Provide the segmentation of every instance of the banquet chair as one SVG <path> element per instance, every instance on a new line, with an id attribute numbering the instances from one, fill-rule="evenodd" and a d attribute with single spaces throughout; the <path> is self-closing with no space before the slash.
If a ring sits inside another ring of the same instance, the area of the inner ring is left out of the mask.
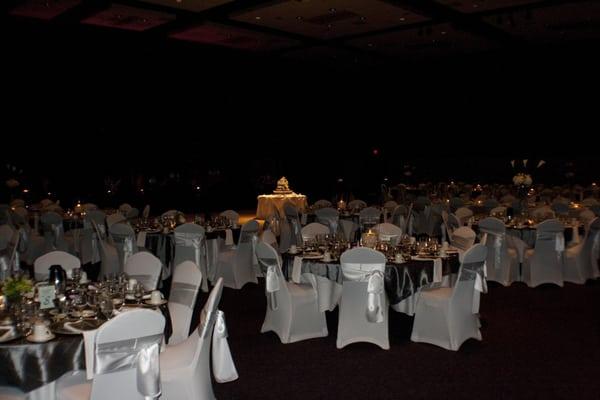
<path id="1" fill-rule="evenodd" d="M 119 255 L 115 246 L 109 243 L 107 239 L 103 238 L 101 230 L 95 220 L 91 219 L 91 223 L 94 229 L 96 236 L 101 265 L 99 278 L 106 277 L 110 274 L 115 275 L 119 273 L 120 271 Z"/>
<path id="2" fill-rule="evenodd" d="M 471 248 L 474 244 L 476 239 L 476 233 L 470 228 L 465 226 L 461 226 L 453 231 L 452 236 L 451 234 L 450 244 L 454 247 L 464 252 Z"/>
<path id="3" fill-rule="evenodd" d="M 285 218 L 281 222 L 280 228 L 279 249 L 280 253 L 286 252 L 292 244 L 300 247 L 302 243 L 301 226 L 297 209 L 293 204 L 286 202 L 283 206 L 284 214 Z"/>
<path id="4" fill-rule="evenodd" d="M 71 252 L 72 248 L 66 240 L 63 225 L 63 218 L 56 212 L 49 211 L 44 213 L 40 218 L 42 225 L 45 243 L 45 248 L 44 252 L 48 252 L 56 250 Z"/>
<path id="5" fill-rule="evenodd" d="M 569 205 L 561 202 L 557 202 L 555 199 L 555 201 L 551 206 L 551 208 L 557 216 L 560 216 L 567 217 L 569 213 Z"/>
<path id="6" fill-rule="evenodd" d="M 231 248 L 227 248 L 219 251 L 216 272 L 216 278 L 222 277 L 224 281 L 224 286 L 236 289 L 241 289 L 247 282 L 258 283 L 255 270 L 253 266 L 254 258 L 254 249 L 260 224 L 255 220 L 250 220 L 242 226 L 238 245 Z"/>
<path id="7" fill-rule="evenodd" d="M 584 224 L 586 232 L 589 228 L 589 226 L 592 221 L 596 218 L 596 215 L 592 210 L 586 209 L 580 212 L 578 216 L 579 221 Z"/>
<path id="8" fill-rule="evenodd" d="M 563 287 L 563 276 L 564 262 L 563 255 L 565 250 L 564 227 L 562 223 L 552 218 L 537 225 L 535 247 L 526 251 L 524 261 L 522 265 L 522 279 L 529 287 L 535 287 L 544 283 L 553 283 L 559 286 Z"/>
<path id="9" fill-rule="evenodd" d="M 584 199 L 581 202 L 583 206 L 588 207 L 596 206 L 600 205 L 600 204 L 597 199 L 596 199 L 592 197 L 588 197 Z"/>
<path id="10" fill-rule="evenodd" d="M 488 281 L 494 281 L 506 286 L 510 285 L 512 282 L 520 280 L 519 267 L 519 257 L 516 250 L 508 247 L 508 243 L 506 235 L 506 230 L 504 222 L 494 217 L 488 217 L 479 221 L 479 229 L 482 236 L 481 243 L 487 247 L 487 255 L 486 268 Z"/>
<path id="11" fill-rule="evenodd" d="M 146 205 L 143 210 L 142 212 L 142 216 L 144 219 L 148 219 L 150 215 L 150 205 Z"/>
<path id="12" fill-rule="evenodd" d="M 589 279 L 594 279 L 600 276 L 599 266 L 598 262 L 600 251 L 600 218 L 595 218 L 589 225 L 589 229 L 587 230 L 584 238 L 581 243 L 573 247 L 567 249 L 565 253 L 565 260 L 563 274 L 563 279 L 568 282 L 583 284 Z"/>
<path id="13" fill-rule="evenodd" d="M 375 250 L 364 247 L 357 247 L 343 253 L 340 259 L 341 268 L 343 275 L 342 295 L 339 306 L 338 330 L 336 344 L 338 349 L 342 348 L 349 344 L 359 342 L 368 342 L 377 345 L 383 349 L 389 349 L 388 318 L 388 302 L 384 287 L 384 279 L 386 260 L 385 255 Z"/>
<path id="14" fill-rule="evenodd" d="M 10 207 L 14 209 L 14 208 L 21 207 L 25 208 L 25 201 L 22 199 L 15 199 L 10 202 Z"/>
<path id="15" fill-rule="evenodd" d="M 220 213 L 220 216 L 222 216 L 228 219 L 231 225 L 237 225 L 239 222 L 240 217 L 238 213 L 236 211 L 228 209 Z"/>
<path id="16" fill-rule="evenodd" d="M 454 214 L 458 219 L 460 223 L 461 226 L 464 226 L 468 224 L 470 218 L 473 217 L 473 211 L 470 209 L 466 207 L 462 207 L 457 209 L 454 213 Z"/>
<path id="17" fill-rule="evenodd" d="M 508 207 L 512 205 L 513 202 L 517 200 L 514 196 L 510 194 L 505 194 L 507 195 L 502 196 L 500 200 L 500 203 L 503 205 Z"/>
<path id="18" fill-rule="evenodd" d="M 163 218 L 174 217 L 181 214 L 183 213 L 179 211 L 174 209 L 172 209 L 165 212 L 160 216 Z"/>
<path id="19" fill-rule="evenodd" d="M 397 226 L 401 228 L 403 233 L 407 233 L 407 224 L 408 208 L 404 205 L 398 205 L 393 211 L 391 216 L 391 220 L 390 222 Z"/>
<path id="20" fill-rule="evenodd" d="M 114 399 L 143 400 L 151 398 L 157 398 L 160 394 L 159 350 L 162 341 L 165 324 L 165 317 L 160 313 L 146 309 L 137 309 L 120 313 L 99 327 L 93 340 L 93 353 L 86 351 L 86 357 L 90 355 L 94 356 L 94 368 L 92 382 L 86 380 L 86 370 L 64 375 L 56 383 L 57 396 L 58 400 L 99 400 Z M 144 382 L 138 382 L 142 377 L 143 372 L 157 378 Z M 137 354 L 136 359 L 142 359 L 137 362 L 125 362 L 130 354 Z"/>
<path id="21" fill-rule="evenodd" d="M 19 249 L 21 260 L 30 265 L 32 265 L 35 259 L 44 254 L 45 246 L 45 241 L 44 237 L 40 236 L 36 230 L 32 229 L 29 223 L 29 214 L 27 209 L 23 207 L 16 207 L 12 215 L 13 221 L 18 234 L 20 235 Z"/>
<path id="22" fill-rule="evenodd" d="M 109 227 L 109 232 L 117 252 L 119 264 L 119 272 L 123 272 L 125 264 L 126 264 L 129 257 L 138 252 L 138 248 L 135 233 L 132 227 L 127 223 L 116 223 Z"/>
<path id="23" fill-rule="evenodd" d="M 366 225 L 373 226 L 379 224 L 381 216 L 381 209 L 374 207 L 368 207 L 362 209 L 359 214 L 359 223 L 360 227 L 364 230 Z"/>
<path id="24" fill-rule="evenodd" d="M 322 208 L 315 211 L 316 221 L 329 227 L 330 234 L 337 235 L 339 227 L 339 213 L 336 209 L 330 207 Z"/>
<path id="25" fill-rule="evenodd" d="M 16 233 L 15 229 L 8 224 L 2 224 L 0 227 L 0 250 L 8 249 L 9 245 L 14 246 L 16 239 Z"/>
<path id="26" fill-rule="evenodd" d="M 125 214 L 126 219 L 129 221 L 137 219 L 139 216 L 139 210 L 136 208 L 130 208 Z"/>
<path id="27" fill-rule="evenodd" d="M 331 202 L 327 200 L 322 199 L 317 201 L 312 205 L 313 209 L 327 208 L 332 207 L 332 203 Z"/>
<path id="28" fill-rule="evenodd" d="M 88 214 L 90 211 L 94 211 L 98 210 L 98 206 L 96 204 L 92 203 L 86 203 L 82 205 L 83 208 Z"/>
<path id="29" fill-rule="evenodd" d="M 555 218 L 555 213 L 550 206 L 542 206 L 531 211 L 531 216 L 535 219 L 551 219 Z"/>
<path id="30" fill-rule="evenodd" d="M 261 235 L 261 241 L 270 245 L 275 248 L 279 248 L 278 247 L 277 239 L 275 235 L 271 230 L 271 229 L 268 228 L 264 230 L 263 231 Z M 327 232 L 328 234 L 328 229 Z"/>
<path id="31" fill-rule="evenodd" d="M 106 216 L 106 224 L 109 230 L 114 224 L 120 223 L 126 221 L 125 217 L 122 213 L 118 212 L 116 213 L 110 214 Z"/>
<path id="32" fill-rule="evenodd" d="M 64 251 L 52 251 L 37 258 L 34 262 L 34 275 L 36 281 L 47 281 L 49 277 L 49 268 L 54 265 L 59 265 L 64 269 L 67 274 L 67 277 L 71 278 L 73 269 L 81 267 L 80 259 Z"/>
<path id="33" fill-rule="evenodd" d="M 124 266 L 124 271 L 130 279 L 135 279 L 143 285 L 144 289 L 148 291 L 157 289 L 162 269 L 162 261 L 148 251 L 141 251 L 129 256 Z"/>
<path id="34" fill-rule="evenodd" d="M 451 213 L 455 213 L 457 209 L 464 207 L 464 202 L 461 198 L 455 197 L 454 197 L 450 199 L 449 204 L 449 208 Z"/>
<path id="35" fill-rule="evenodd" d="M 118 209 L 121 214 L 126 217 L 129 212 L 132 208 L 132 206 L 131 205 L 127 203 L 124 203 L 120 205 Z"/>
<path id="36" fill-rule="evenodd" d="M 182 342 L 188 338 L 190 333 L 190 327 L 198 293 L 203 277 L 197 265 L 191 261 L 184 261 L 175 267 L 173 275 L 168 304 L 169 313 L 171 317 L 173 332 L 169 339 L 169 345 L 174 345 Z"/>
<path id="37" fill-rule="evenodd" d="M 378 233 L 379 239 L 381 241 L 389 242 L 394 245 L 398 244 L 402 236 L 402 230 L 397 226 L 390 223 L 382 223 L 373 227 L 373 230 Z"/>
<path id="38" fill-rule="evenodd" d="M 291 343 L 308 339 L 328 336 L 328 331 L 324 311 L 319 311 L 318 297 L 314 281 L 309 285 L 285 281 L 281 269 L 281 262 L 275 249 L 265 243 L 258 243 L 256 250 L 257 258 L 263 272 L 266 277 L 265 292 L 267 299 L 267 306 L 265 318 L 260 332 L 274 331 L 283 343 Z"/>
<path id="39" fill-rule="evenodd" d="M 359 228 L 358 224 L 350 220 L 342 219 L 339 222 L 340 230 L 345 240 L 351 242 L 355 241 L 357 232 Z"/>
<path id="40" fill-rule="evenodd" d="M 457 351 L 465 341 L 471 338 L 483 340 L 479 329 L 480 323 L 477 314 L 478 310 L 477 295 L 476 291 L 481 290 L 483 277 L 483 268 L 487 255 L 487 248 L 483 245 L 477 244 L 466 252 L 459 271 L 457 282 L 453 288 L 446 287 L 427 289 L 423 289 L 419 292 L 411 337 L 411 341 L 429 343 L 450 350 Z"/>
<path id="41" fill-rule="evenodd" d="M 448 238 L 450 242 L 451 241 L 453 235 L 456 230 L 462 226 L 458 218 L 453 214 L 448 214 L 447 221 L 445 222 L 448 234 Z"/>
<path id="42" fill-rule="evenodd" d="M 215 284 L 201 312 L 199 325 L 187 339 L 178 344 L 167 346 L 165 351 L 160 355 L 160 370 L 162 389 L 161 400 L 215 400 L 211 377 L 211 359 L 213 376 L 217 383 L 229 382 L 238 379 L 238 374 L 233 361 L 227 339 L 227 331 L 224 314 L 218 308 L 223 288 L 223 282 L 220 278 Z"/>
<path id="43" fill-rule="evenodd" d="M 301 233 L 303 241 L 315 240 L 317 235 L 323 235 L 331 233 L 327 226 L 317 222 L 313 222 L 305 226 L 301 229 Z"/>
<path id="44" fill-rule="evenodd" d="M 491 198 L 484 201 L 483 204 L 484 209 L 489 213 L 491 213 L 492 210 L 500 206 L 500 203 L 495 199 Z"/>
<path id="45" fill-rule="evenodd" d="M 350 210 L 360 210 L 367 207 L 367 203 L 365 201 L 358 199 L 354 199 L 356 200 L 349 201 L 347 205 Z"/>
<path id="46" fill-rule="evenodd" d="M 43 209 L 44 208 L 55 203 L 50 199 L 49 199 L 45 198 L 47 199 L 43 199 L 39 202 Z"/>
<path id="47" fill-rule="evenodd" d="M 201 274 L 202 281 L 201 285 L 203 292 L 208 292 L 208 253 L 205 230 L 202 226 L 192 223 L 186 223 L 175 227 L 173 238 L 175 246 L 175 253 L 173 261 L 173 265 L 177 266 L 185 261 L 193 261 Z"/>
<path id="48" fill-rule="evenodd" d="M 489 215 L 495 217 L 499 217 L 506 216 L 507 208 L 508 207 L 502 206 L 498 206 L 491 209 Z"/>
<path id="49" fill-rule="evenodd" d="M 384 212 L 384 221 L 387 222 L 391 217 L 398 204 L 396 201 L 390 200 L 386 202 L 385 202 L 383 206 Z"/>

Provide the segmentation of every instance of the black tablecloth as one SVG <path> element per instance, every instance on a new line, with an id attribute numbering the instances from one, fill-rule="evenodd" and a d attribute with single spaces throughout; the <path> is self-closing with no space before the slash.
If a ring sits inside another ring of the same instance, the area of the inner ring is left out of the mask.
<path id="1" fill-rule="evenodd" d="M 403 264 L 387 263 L 385 271 L 385 289 L 391 305 L 397 304 L 417 292 L 419 287 L 433 283 L 434 273 L 434 264 L 433 260 L 411 260 Z M 339 262 L 331 262 L 327 263 L 316 260 L 304 260 L 303 265 L 302 272 L 309 272 L 319 276 L 323 276 L 328 278 L 341 284 L 343 280 Z M 457 253 L 442 259 L 442 269 L 443 275 L 447 275 L 458 272 L 460 265 Z M 294 255 L 284 254 L 282 258 L 283 262 L 282 271 L 287 280 L 290 278 L 293 265 Z"/>

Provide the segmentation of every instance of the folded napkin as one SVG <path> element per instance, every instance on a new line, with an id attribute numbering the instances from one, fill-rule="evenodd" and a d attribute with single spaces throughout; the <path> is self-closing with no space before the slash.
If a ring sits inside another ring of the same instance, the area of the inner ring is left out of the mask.
<path id="1" fill-rule="evenodd" d="M 0 327 L 0 340 L 5 340 L 13 336 L 14 336 L 14 327 L 10 326 L 12 327 Z"/>
<path id="2" fill-rule="evenodd" d="M 302 266 L 303 258 L 300 256 L 295 256 L 294 259 L 293 263 L 292 276 L 292 281 L 299 284 L 300 282 Z"/>
<path id="3" fill-rule="evenodd" d="M 140 247 L 145 247 L 146 239 L 146 235 L 147 235 L 146 231 L 141 231 L 138 233 L 137 240 L 137 246 Z"/>
<path id="4" fill-rule="evenodd" d="M 86 320 L 79 320 L 81 321 L 71 322 L 67 322 L 63 324 L 64 329 L 73 332 L 77 333 L 81 333 L 83 332 L 97 329 L 97 324 Z"/>
<path id="5" fill-rule="evenodd" d="M 442 282 L 443 278 L 442 258 L 436 258 L 432 261 L 434 261 L 434 266 L 433 281 L 434 283 L 438 283 Z"/>
<path id="6" fill-rule="evenodd" d="M 225 232 L 226 233 L 225 244 L 228 246 L 230 246 L 234 244 L 233 238 L 233 234 L 231 229 L 226 229 Z"/>

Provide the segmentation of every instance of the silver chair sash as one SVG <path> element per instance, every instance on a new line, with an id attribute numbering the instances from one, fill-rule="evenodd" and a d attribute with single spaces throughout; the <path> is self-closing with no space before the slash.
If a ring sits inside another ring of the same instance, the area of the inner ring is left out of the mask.
<path id="1" fill-rule="evenodd" d="M 98 344 L 95 345 L 94 364 L 94 370 L 95 374 L 105 374 L 136 368 L 137 389 L 139 393 L 147 399 L 154 399 L 159 397 L 161 393 L 160 379 L 159 353 L 161 344 L 163 340 L 163 334 L 157 334 L 143 337 Z"/>
<path id="2" fill-rule="evenodd" d="M 190 308 L 194 307 L 195 298 L 197 290 L 198 289 L 196 285 L 187 283 L 179 282 L 174 282 L 172 285 L 169 302 L 177 303 Z"/>
<path id="3" fill-rule="evenodd" d="M 213 329 L 212 346 L 212 361 L 213 375 L 216 381 L 221 383 L 235 380 L 238 378 L 238 374 L 234 364 L 227 339 L 228 335 L 225 321 L 224 312 L 217 310 L 216 313 L 216 321 Z"/>
<path id="4" fill-rule="evenodd" d="M 383 296 L 385 295 L 384 288 L 384 278 L 383 271 L 385 264 L 381 265 L 377 264 L 365 264 L 349 263 L 344 264 L 342 268 L 344 279 L 351 281 L 367 282 L 366 316 L 368 321 L 374 323 L 380 323 L 384 321 Z"/>
<path id="5" fill-rule="evenodd" d="M 501 259 L 503 242 L 505 238 L 505 233 L 500 233 L 482 229 L 482 231 L 484 234 L 482 241 L 483 244 L 487 244 L 487 240 L 490 234 L 494 239 L 493 249 L 494 247 L 494 258 L 493 260 L 495 269 L 499 269 L 501 266 Z"/>
<path id="6" fill-rule="evenodd" d="M 131 236 L 127 236 L 124 240 L 123 245 L 123 258 L 124 256 L 123 264 L 124 266 L 127 262 L 128 258 L 132 256 L 133 254 L 133 239 Z"/>
<path id="7" fill-rule="evenodd" d="M 559 259 L 560 259 L 565 249 L 565 238 L 563 232 L 558 232 L 542 231 L 538 230 L 536 236 L 536 241 L 555 241 L 555 246 L 554 248 L 558 255 Z"/>
<path id="8" fill-rule="evenodd" d="M 175 245 L 182 247 L 190 247 L 194 249 L 194 261 L 199 268 L 202 274 L 202 282 L 201 287 L 204 292 L 208 292 L 208 263 L 209 265 L 208 256 L 208 252 L 206 248 L 206 237 L 198 233 L 175 232 L 174 237 Z M 202 262 L 202 258 L 204 258 L 204 262 Z"/>
<path id="9" fill-rule="evenodd" d="M 268 293 L 270 301 L 269 304 L 272 310 L 276 310 L 278 307 L 275 292 L 280 291 L 280 286 L 279 277 L 277 272 L 278 268 L 278 260 L 271 258 L 258 258 L 258 262 L 262 267 L 267 269 L 266 273 L 265 286 L 266 292 Z"/>

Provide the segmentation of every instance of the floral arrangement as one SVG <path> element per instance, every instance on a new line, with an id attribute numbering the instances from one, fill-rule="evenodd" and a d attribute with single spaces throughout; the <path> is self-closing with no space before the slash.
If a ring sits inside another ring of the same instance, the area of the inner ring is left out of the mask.
<path id="1" fill-rule="evenodd" d="M 2 293 L 8 298 L 14 300 L 20 298 L 23 294 L 31 292 L 33 289 L 33 284 L 31 280 L 24 277 L 8 277 L 4 282 L 2 289 Z"/>
<path id="2" fill-rule="evenodd" d="M 523 173 L 519 173 L 514 176 L 512 180 L 513 180 L 514 185 L 519 186 L 524 186 L 528 187 L 532 185 L 532 179 L 531 175 Z"/>

